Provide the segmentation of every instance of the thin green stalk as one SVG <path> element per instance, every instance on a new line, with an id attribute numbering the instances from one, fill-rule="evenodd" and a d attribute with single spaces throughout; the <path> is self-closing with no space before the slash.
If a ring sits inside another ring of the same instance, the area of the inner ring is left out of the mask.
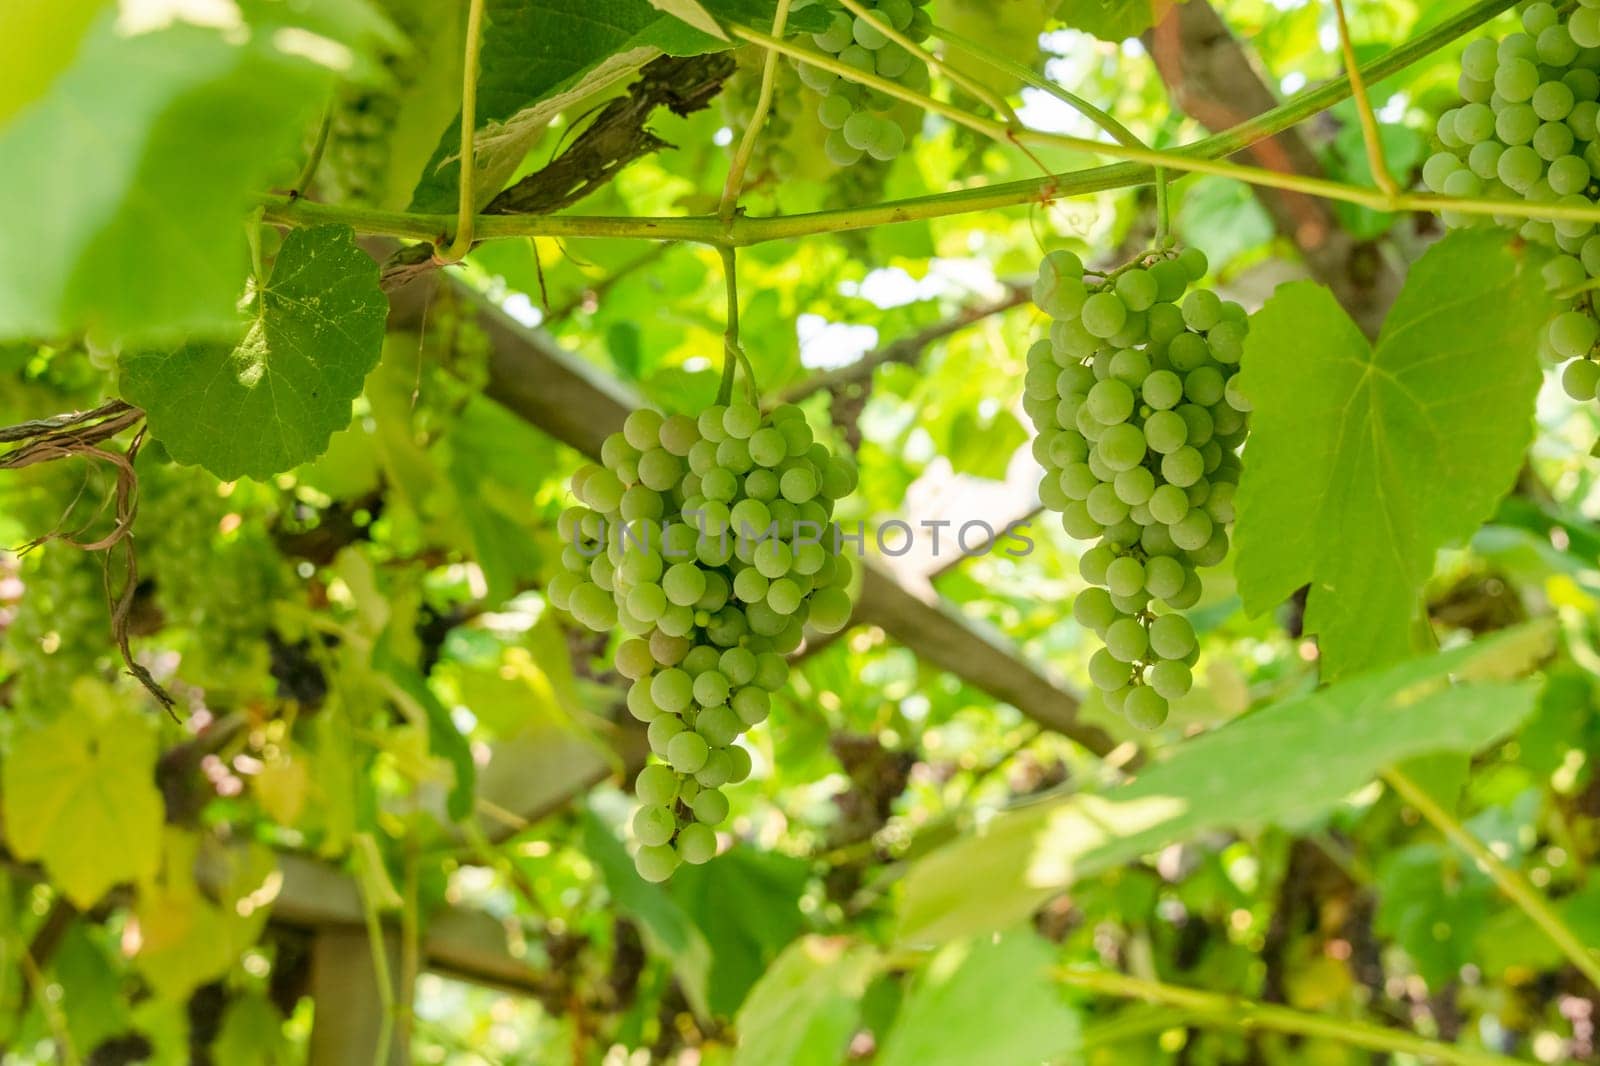
<path id="1" fill-rule="evenodd" d="M 1332 0 L 1345 67 L 1350 81 L 1359 119 L 1369 165 L 1375 182 L 1387 195 L 1399 195 L 1400 188 L 1388 169 L 1383 150 L 1378 124 L 1356 61 L 1343 1 Z"/>
<path id="2" fill-rule="evenodd" d="M 1015 124 L 1018 120 L 1012 108 L 1001 96 L 975 80 L 952 68 L 939 57 L 883 20 L 874 12 L 868 10 L 856 0 L 838 0 L 845 8 L 896 44 L 905 49 L 935 72 L 941 75 L 1010 123 Z M 948 41 L 948 36 L 939 34 Z"/>
<path id="3" fill-rule="evenodd" d="M 1527 1066 L 1526 1062 L 1483 1050 L 1464 1048 L 1419 1037 L 1413 1034 L 1350 1019 L 1322 1016 L 1284 1007 L 1102 971 L 1063 969 L 1054 972 L 1060 982 L 1097 994 L 1160 1003 L 1193 1012 L 1192 1022 L 1246 1030 L 1263 1030 L 1324 1039 L 1375 1051 L 1414 1056 L 1457 1066 Z"/>
<path id="4" fill-rule="evenodd" d="M 1122 145 L 1147 149 L 1148 145 L 1112 115 L 1083 98 L 1046 78 L 1027 66 L 935 25 L 932 31 L 947 42 L 961 48 L 981 61 L 1033 88 L 1053 96 L 1078 112 Z M 1169 184 L 1166 168 L 1157 166 L 1154 171 L 1157 205 L 1156 245 L 1166 247 L 1170 227 Z"/>
<path id="5" fill-rule="evenodd" d="M 474 241 L 474 225 L 477 213 L 474 188 L 475 164 L 476 100 L 479 75 L 479 56 L 484 0 L 471 0 L 468 13 L 464 60 L 461 120 L 461 138 L 458 186 L 458 209 L 454 236 L 448 248 L 438 256 L 441 262 L 450 263 L 459 262 L 469 252 Z"/>
<path id="6" fill-rule="evenodd" d="M 289 194 L 292 199 L 302 197 L 310 185 L 318 168 L 330 137 L 332 119 L 335 106 L 335 97 L 330 95 L 323 114 L 317 137 L 306 161 Z"/>
<path id="7" fill-rule="evenodd" d="M 1600 955 L 1582 941 L 1541 896 L 1521 875 L 1503 862 L 1486 846 L 1471 834 L 1418 784 L 1397 768 L 1383 773 L 1383 780 L 1408 804 L 1413 807 L 1449 840 L 1468 853 L 1508 898 L 1532 920 L 1590 982 L 1595 988 L 1600 989 Z"/>
<path id="8" fill-rule="evenodd" d="M 765 56 L 758 98 L 752 117 L 731 160 L 717 216 L 724 221 L 731 220 L 734 216 L 748 163 L 769 110 L 774 92 L 778 57 L 776 53 L 768 52 Z M 773 37 L 782 37 L 785 28 L 791 0 L 778 0 L 772 31 Z"/>
<path id="9" fill-rule="evenodd" d="M 726 405 L 731 401 L 737 364 L 741 351 L 739 345 L 739 312 L 737 288 L 736 253 L 732 247 L 724 246 L 719 251 L 724 271 L 727 308 L 722 373 L 716 400 L 718 405 Z"/>
<path id="10" fill-rule="evenodd" d="M 382 1014 L 373 1060 L 374 1066 L 387 1066 L 395 1021 L 394 994 L 381 921 L 376 903 L 367 887 L 364 879 L 358 879 L 363 915 Z"/>
<path id="11" fill-rule="evenodd" d="M 1154 180 L 1151 167 L 1122 162 L 1059 175 L 941 193 L 866 206 L 763 218 L 741 217 L 726 221 L 713 217 L 521 216 L 481 216 L 475 221 L 478 240 L 530 237 L 609 237 L 648 240 L 680 240 L 712 245 L 742 246 L 997 209 L 1146 184 Z M 400 213 L 269 196 L 262 198 L 267 220 L 286 225 L 345 223 L 362 233 L 430 241 L 452 224 L 449 216 Z M 1187 158 L 1214 159 L 1234 153 L 1309 118 L 1352 95 L 1349 79 L 1340 77 L 1232 128 L 1184 147 L 1180 153 Z M 1479 0 L 1456 16 L 1368 64 L 1361 71 L 1369 84 L 1392 75 L 1477 28 L 1512 5 L 1514 0 Z M 1501 213 L 1511 217 L 1570 217 L 1600 222 L 1600 210 L 1591 206 L 1478 202 L 1480 213 Z M 1414 197 L 1401 205 L 1419 210 L 1458 209 L 1465 201 L 1434 197 Z M 1366 196 L 1381 198 L 1382 194 L 1367 189 Z"/>

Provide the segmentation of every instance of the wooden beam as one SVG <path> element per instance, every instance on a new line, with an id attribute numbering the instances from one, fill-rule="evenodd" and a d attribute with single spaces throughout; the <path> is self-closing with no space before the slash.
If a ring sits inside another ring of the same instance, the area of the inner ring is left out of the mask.
<path id="1" fill-rule="evenodd" d="M 628 413 L 644 403 L 636 393 L 573 356 L 540 331 L 527 328 L 455 278 L 431 276 L 391 294 L 391 327 L 405 329 L 422 321 L 426 305 L 444 285 L 461 308 L 468 309 L 491 343 L 486 394 L 521 418 L 590 457 L 597 457 L 605 437 L 620 429 Z M 1076 721 L 1079 700 L 1031 665 L 999 635 L 979 629 L 931 592 L 921 595 L 909 590 L 883 567 L 869 559 L 864 561 L 865 577 L 855 616 L 858 621 L 870 620 L 915 654 L 1015 707 L 1026 716 L 1081 743 L 1103 757 L 1118 745 L 1105 731 Z"/>

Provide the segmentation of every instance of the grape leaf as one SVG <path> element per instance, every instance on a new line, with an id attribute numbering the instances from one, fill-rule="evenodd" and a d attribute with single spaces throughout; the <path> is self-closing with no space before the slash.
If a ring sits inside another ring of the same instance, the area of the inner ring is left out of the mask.
<path id="1" fill-rule="evenodd" d="M 379 286 L 379 266 L 355 244 L 353 231 L 342 225 L 293 230 L 285 239 L 243 340 L 233 349 L 214 343 L 188 343 L 170 351 L 131 353 L 120 362 L 123 397 L 145 409 L 152 432 L 179 462 L 201 465 L 221 479 L 266 478 L 321 455 L 333 433 L 350 424 L 352 403 L 381 354 L 388 304 Z"/>
<path id="2" fill-rule="evenodd" d="M 724 41 L 730 40 L 727 34 L 718 24 L 713 16 L 696 0 L 649 0 L 650 4 L 659 10 L 672 15 L 684 22 L 708 35 Z"/>
<path id="3" fill-rule="evenodd" d="M 1490 516 L 1515 477 L 1533 433 L 1533 406 L 1541 378 L 1536 336 L 1552 310 L 1538 273 L 1501 233 L 1477 230 L 1456 232 L 1435 245 L 1413 266 L 1374 349 L 1326 289 L 1305 281 L 1283 286 L 1254 317 L 1242 362 L 1241 387 L 1253 405 L 1251 437 L 1238 496 L 1236 574 L 1245 608 L 1256 616 L 1277 606 L 1302 585 L 1310 585 L 1304 628 L 1320 637 L 1325 679 L 1404 658 L 1419 620 L 1419 591 L 1432 572 L 1436 550 L 1466 537 Z"/>
<path id="4" fill-rule="evenodd" d="M 877 1066 L 965 1066 L 977 1062 L 1034 1063 L 1061 1061 L 1078 1046 L 1080 1033 L 1077 1014 L 1063 1000 L 1049 970 L 1056 962 L 1054 950 L 1030 930 L 1022 930 L 997 939 L 983 938 L 946 945 L 922 968 L 876 1061 Z"/>
<path id="5" fill-rule="evenodd" d="M 591 809 L 582 813 L 584 850 L 603 875 L 615 910 L 635 921 L 648 948 L 671 960 L 674 974 L 692 1010 L 701 1018 L 709 1018 L 708 993 L 713 956 L 711 947 L 700 930 L 662 885 L 645 882 L 638 874 L 632 860 L 607 824 Z"/>
<path id="6" fill-rule="evenodd" d="M 902 942 L 940 941 L 1009 927 L 1079 880 L 1215 828 L 1294 822 L 1321 812 L 1371 780 L 1381 770 L 1416 755 L 1446 751 L 1473 752 L 1507 734 L 1533 709 L 1538 682 L 1498 680 L 1533 664 L 1549 648 L 1551 628 L 1537 624 L 1275 704 L 1186 742 L 1129 783 L 1100 794 L 1076 794 L 1039 803 L 993 818 L 982 835 L 960 839 L 913 864 L 905 879 L 899 933 Z M 1446 688 L 1451 674 L 1479 680 Z"/>
<path id="7" fill-rule="evenodd" d="M 233 328 L 239 284 L 247 265 L 243 223 L 251 198 L 276 182 L 292 180 L 303 136 L 336 76 L 350 76 L 358 54 L 351 41 L 327 38 L 326 8 L 365 7 L 357 0 L 304 13 L 309 26 L 285 4 L 261 6 L 262 23 L 200 26 L 180 21 L 181 13 L 123 12 L 125 5 L 105 4 L 74 43 L 86 13 L 76 4 L 72 11 L 41 25 L 8 14 L 0 29 L 27 34 L 2 50 L 41 48 L 38 59 L 26 65 L 19 88 L 0 97 L 0 116 L 15 111 L 0 132 L 0 158 L 28 162 L 0 168 L 0 244 L 16 253 L 0 258 L 0 336 L 55 337 L 85 330 L 129 344 L 171 343 L 187 333 L 223 337 Z"/>
<path id="8" fill-rule="evenodd" d="M 1139 35 L 1159 21 L 1177 0 L 1062 0 L 1056 11 L 1057 17 L 1069 27 L 1091 34 L 1103 40 L 1115 42 Z"/>
<path id="9" fill-rule="evenodd" d="M 733 1058 L 733 1066 L 766 1066 L 777 1063 L 834 1063 L 842 1061 L 859 1016 L 863 994 L 877 963 L 876 953 L 868 947 L 839 938 L 808 936 L 789 945 L 751 990 L 735 1021 L 741 1039 Z"/>
<path id="10" fill-rule="evenodd" d="M 153 779 L 157 752 L 156 736 L 147 716 L 121 704 L 107 687 L 81 680 L 72 689 L 71 706 L 45 725 L 18 731 L 0 770 L 0 803 L 10 849 L 19 859 L 41 861 L 58 887 L 79 909 L 89 909 L 108 889 L 122 882 L 148 880 L 160 862 L 163 804 Z"/>
<path id="11" fill-rule="evenodd" d="M 497 194 L 556 115 L 579 100 L 613 89 L 636 74 L 645 64 L 662 55 L 689 56 L 728 48 L 729 44 L 656 7 L 649 0 L 488 0 L 481 52 L 477 120 L 475 189 L 482 207 Z M 441 138 L 414 194 L 410 210 L 424 212 L 453 211 L 458 194 L 460 117 Z M 775 0 L 705 0 L 698 5 L 716 17 L 770 29 Z M 821 7 L 795 12 L 790 28 L 823 28 Z"/>

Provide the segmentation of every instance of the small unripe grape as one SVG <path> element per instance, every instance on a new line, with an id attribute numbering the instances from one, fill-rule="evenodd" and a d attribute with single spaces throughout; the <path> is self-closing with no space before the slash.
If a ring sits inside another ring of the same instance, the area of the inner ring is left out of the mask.
<path id="1" fill-rule="evenodd" d="M 711 826 L 719 824 L 729 816 L 729 802 L 725 794 L 715 789 L 708 789 L 701 790 L 690 806 L 698 822 Z"/>
<path id="2" fill-rule="evenodd" d="M 1154 653 L 1164 659 L 1181 659 L 1196 647 L 1196 638 L 1192 627 L 1184 615 L 1170 614 L 1158 617 L 1152 621 L 1149 632 L 1150 646 Z"/>
<path id="3" fill-rule="evenodd" d="M 658 846 L 668 843 L 672 838 L 676 829 L 676 820 L 672 812 L 666 806 L 654 805 L 641 806 L 632 819 L 633 836 L 644 846 Z"/>
<path id="4" fill-rule="evenodd" d="M 1192 676 L 1189 667 L 1180 660 L 1163 660 L 1154 664 L 1149 671 L 1148 684 L 1159 694 L 1167 700 L 1176 700 L 1186 695 L 1192 689 Z"/>
<path id="5" fill-rule="evenodd" d="M 703 864 L 715 856 L 717 849 L 717 841 L 715 831 L 705 824 L 697 822 L 684 827 L 679 834 L 676 845 L 678 854 L 683 862 L 693 865 Z"/>
<path id="6" fill-rule="evenodd" d="M 1169 712 L 1168 702 L 1150 686 L 1135 686 L 1129 692 L 1122 705 L 1122 713 L 1131 725 L 1144 730 L 1154 730 L 1166 722 Z"/>
<path id="7" fill-rule="evenodd" d="M 1104 638 L 1107 650 L 1119 662 L 1131 664 L 1139 660 L 1148 650 L 1148 638 L 1144 628 L 1136 618 L 1121 618 L 1111 623 L 1105 632 Z"/>
<path id="8" fill-rule="evenodd" d="M 1600 388 L 1600 365 L 1586 358 L 1579 358 L 1569 362 L 1562 372 L 1561 383 L 1564 392 L 1574 400 L 1582 402 L 1596 399 Z"/>
<path id="9" fill-rule="evenodd" d="M 1565 311 L 1555 317 L 1548 326 L 1548 337 L 1552 347 L 1563 359 L 1576 359 L 1587 355 L 1600 337 L 1600 325 L 1594 318 L 1577 311 Z"/>
<path id="10" fill-rule="evenodd" d="M 709 746 L 704 739 L 694 732 L 686 730 L 672 737 L 667 746 L 667 758 L 673 769 L 681 773 L 694 773 L 704 767 L 710 752 Z"/>
<path id="11" fill-rule="evenodd" d="M 1126 663 L 1120 662 L 1105 648 L 1096 651 L 1089 659 L 1088 670 L 1091 681 L 1099 690 L 1106 691 L 1118 689 L 1127 684 L 1130 677 L 1130 666 Z"/>
<path id="12" fill-rule="evenodd" d="M 1089 333 L 1098 338 L 1109 338 L 1121 330 L 1127 321 L 1128 308 L 1114 292 L 1098 292 L 1088 297 L 1083 306 L 1081 313 L 1082 324 Z"/>
<path id="13" fill-rule="evenodd" d="M 1122 596 L 1133 596 L 1144 588 L 1145 574 L 1143 565 L 1133 556 L 1122 556 L 1112 562 L 1107 568 L 1107 585 L 1111 593 Z"/>
<path id="14" fill-rule="evenodd" d="M 641 878 L 649 882 L 658 883 L 668 880 L 680 863 L 678 852 L 670 845 L 642 846 L 635 855 L 635 867 Z"/>
<path id="15" fill-rule="evenodd" d="M 635 792 L 643 804 L 667 807 L 677 798 L 679 787 L 679 777 L 670 767 L 660 764 L 652 764 L 640 770 L 635 782 Z"/>

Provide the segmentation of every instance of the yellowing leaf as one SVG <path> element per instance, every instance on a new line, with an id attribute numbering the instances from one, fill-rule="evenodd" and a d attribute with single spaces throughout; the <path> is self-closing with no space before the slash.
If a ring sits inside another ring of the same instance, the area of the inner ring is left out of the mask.
<path id="1" fill-rule="evenodd" d="M 55 884 L 80 908 L 87 909 L 115 884 L 149 879 L 159 863 L 163 813 L 162 800 L 153 779 L 158 746 L 150 717 L 121 703 L 107 687 L 83 680 L 73 688 L 71 705 L 46 726 L 18 731 L 0 771 L 0 791 L 9 847 L 19 859 L 42 861 Z"/>
<path id="2" fill-rule="evenodd" d="M 309 774 L 305 760 L 289 753 L 267 761 L 253 779 L 252 792 L 264 812 L 278 824 L 291 828 L 297 823 L 305 805 L 309 789 Z"/>

